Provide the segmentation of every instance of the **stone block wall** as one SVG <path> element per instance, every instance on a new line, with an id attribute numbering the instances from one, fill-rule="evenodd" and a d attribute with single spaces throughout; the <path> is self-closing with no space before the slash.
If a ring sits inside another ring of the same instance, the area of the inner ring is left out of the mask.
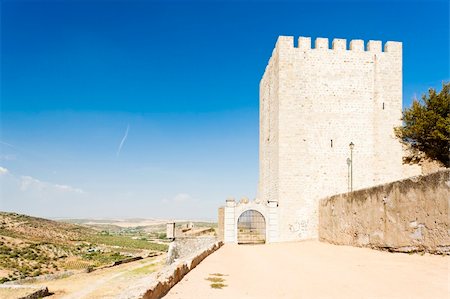
<path id="1" fill-rule="evenodd" d="M 424 251 L 432 253 L 450 253 L 450 227 L 449 221 L 450 183 L 449 179 L 450 169 L 423 176 L 415 177 L 349 193 L 337 195 L 322 199 L 319 206 L 319 237 L 321 241 L 338 244 L 381 249 L 404 252 Z"/>
<path id="2" fill-rule="evenodd" d="M 262 202 L 277 202 L 278 232 L 273 234 L 279 242 L 317 237 L 318 214 L 317 208 L 320 198 L 346 192 L 349 185 L 349 167 L 346 160 L 350 157 L 349 143 L 355 144 L 353 152 L 353 190 L 364 188 L 404 178 L 405 174 L 402 165 L 402 147 L 394 134 L 394 127 L 401 125 L 402 93 L 402 43 L 389 41 L 382 45 L 381 41 L 370 41 L 366 44 L 361 40 L 334 39 L 331 44 L 327 38 L 317 38 L 313 44 L 310 37 L 300 37 L 296 46 L 293 37 L 280 35 L 260 83 L 260 167 L 258 197 Z M 420 168 L 407 175 L 419 175 Z"/>
<path id="3" fill-rule="evenodd" d="M 277 42 L 260 83 L 260 112 L 259 169 L 259 177 L 260 183 L 258 187 L 258 197 L 268 201 L 278 201 L 278 154 L 278 119 L 278 109 L 279 105 L 278 101 L 279 89 L 279 57 L 280 53 L 278 43 Z"/>

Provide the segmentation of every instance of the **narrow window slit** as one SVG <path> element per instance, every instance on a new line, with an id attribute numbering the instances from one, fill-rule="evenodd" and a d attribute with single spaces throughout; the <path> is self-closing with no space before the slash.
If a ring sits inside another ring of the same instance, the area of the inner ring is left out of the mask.
<path id="1" fill-rule="evenodd" d="M 331 138 L 330 142 L 331 140 L 330 144 L 332 149 L 333 145 L 333 140 Z"/>
<path id="2" fill-rule="evenodd" d="M 385 108 L 385 103 L 383 101 L 382 106 L 383 111 Z"/>

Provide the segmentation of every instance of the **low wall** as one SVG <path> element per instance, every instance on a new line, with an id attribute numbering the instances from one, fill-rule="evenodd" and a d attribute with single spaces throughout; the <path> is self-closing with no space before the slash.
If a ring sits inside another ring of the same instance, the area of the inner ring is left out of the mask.
<path id="1" fill-rule="evenodd" d="M 52 295 L 49 292 L 47 287 L 35 287 L 31 286 L 13 285 L 0 285 L 0 297 L 4 299 L 37 299 Z M 13 291 L 8 293 L 8 290 Z"/>
<path id="2" fill-rule="evenodd" d="M 127 263 L 133 262 L 139 260 L 143 259 L 143 257 L 139 256 L 135 256 L 137 257 L 132 257 L 117 261 L 113 262 L 112 267 Z"/>
<path id="3" fill-rule="evenodd" d="M 331 243 L 374 248 L 392 251 L 409 252 L 427 252 L 437 254 L 450 254 L 449 204 L 450 196 L 449 169 L 424 176 L 415 177 L 349 193 L 332 196 L 321 200 L 319 206 L 319 240 Z"/>
<path id="4" fill-rule="evenodd" d="M 134 282 L 132 287 L 126 290 L 121 294 L 117 295 L 116 298 L 121 299 L 157 299 L 161 298 L 177 283 L 189 272 L 199 264 L 204 259 L 223 245 L 223 242 L 219 241 L 212 244 L 189 256 L 175 262 L 158 272 Z"/>
<path id="5" fill-rule="evenodd" d="M 216 243 L 216 238 L 213 236 L 203 236 L 197 237 L 193 236 L 191 237 L 177 237 L 174 241 L 170 243 L 168 253 L 167 260 L 167 264 L 172 264 L 175 260 L 190 256 L 200 251 L 205 248 L 207 248 L 212 244 Z"/>
<path id="6" fill-rule="evenodd" d="M 59 272 L 51 274 L 46 274 L 34 277 L 29 277 L 21 279 L 4 282 L 3 285 L 19 285 L 26 284 L 43 281 L 54 280 L 64 278 L 71 276 L 80 271 L 74 272 L 76 271 L 62 271 L 64 272 Z"/>
<path id="7" fill-rule="evenodd" d="M 158 299 L 165 295 L 174 285 L 180 281 L 183 277 L 200 263 L 204 259 L 223 245 L 223 242 L 217 242 L 208 247 L 207 249 L 200 252 L 193 256 L 171 266 L 166 269 L 159 277 L 159 281 L 151 286 L 145 293 L 141 298 L 144 299 Z"/>

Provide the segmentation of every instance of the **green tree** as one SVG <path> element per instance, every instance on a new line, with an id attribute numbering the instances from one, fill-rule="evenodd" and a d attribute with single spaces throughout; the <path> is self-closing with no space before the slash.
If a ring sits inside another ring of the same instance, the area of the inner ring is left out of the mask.
<path id="1" fill-rule="evenodd" d="M 450 95 L 449 91 L 450 87 L 450 82 L 442 84 L 442 89 L 438 94 L 434 88 L 429 89 L 428 94 L 424 94 L 421 100 L 414 99 L 411 107 L 404 110 L 402 118 L 403 122 L 403 126 L 396 128 L 396 135 L 413 148 L 424 152 L 428 157 L 442 162 L 447 167 L 449 167 L 450 122 Z"/>

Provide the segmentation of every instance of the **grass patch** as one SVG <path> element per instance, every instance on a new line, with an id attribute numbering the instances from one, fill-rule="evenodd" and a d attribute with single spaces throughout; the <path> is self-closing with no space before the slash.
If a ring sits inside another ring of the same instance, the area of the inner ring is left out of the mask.
<path id="1" fill-rule="evenodd" d="M 214 283 L 220 283 L 226 281 L 223 278 L 219 277 L 209 277 L 205 279 Z"/>
<path id="2" fill-rule="evenodd" d="M 208 275 L 212 276 L 216 276 L 220 277 L 224 276 L 228 276 L 229 275 L 218 273 L 213 273 Z"/>
<path id="3" fill-rule="evenodd" d="M 222 288 L 227 286 L 225 283 L 224 285 L 225 279 L 221 277 L 226 276 L 228 276 L 227 275 L 219 273 L 211 273 L 209 277 L 204 280 L 206 280 L 211 282 L 210 287 L 216 289 L 222 289 Z"/>
<path id="4" fill-rule="evenodd" d="M 128 258 L 128 256 L 122 255 L 121 254 L 116 252 L 112 253 L 108 252 L 91 252 L 87 253 L 81 255 L 82 259 L 86 261 L 90 261 L 94 263 L 96 265 L 103 265 L 108 264 Z"/>
<path id="5" fill-rule="evenodd" d="M 149 264 L 151 265 L 142 266 L 144 267 L 137 268 L 128 272 L 131 275 L 144 275 L 152 273 L 156 270 L 157 266 L 157 264 Z"/>
<path id="6" fill-rule="evenodd" d="M 79 259 L 75 260 L 66 261 L 63 263 L 60 264 L 66 269 L 75 270 L 85 269 L 89 267 L 89 266 L 93 267 L 98 266 L 98 263 L 85 261 L 83 260 L 77 260 Z"/>
<path id="7" fill-rule="evenodd" d="M 211 286 L 211 288 L 218 289 L 223 289 L 221 288 L 228 286 L 222 283 L 213 283 L 209 286 Z"/>

